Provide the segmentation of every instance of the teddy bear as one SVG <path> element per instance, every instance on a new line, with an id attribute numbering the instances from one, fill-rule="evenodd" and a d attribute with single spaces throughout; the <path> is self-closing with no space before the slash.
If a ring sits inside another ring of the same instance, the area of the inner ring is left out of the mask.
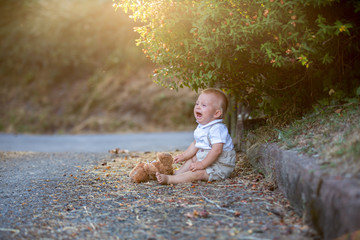
<path id="1" fill-rule="evenodd" d="M 170 175 L 174 174 L 172 165 L 173 163 L 173 159 L 170 153 L 158 153 L 157 156 L 158 161 L 154 161 L 150 163 L 146 163 L 142 162 L 138 163 L 132 170 L 129 175 L 133 182 L 138 183 L 156 179 L 156 172 L 162 173 L 163 174 Z"/>

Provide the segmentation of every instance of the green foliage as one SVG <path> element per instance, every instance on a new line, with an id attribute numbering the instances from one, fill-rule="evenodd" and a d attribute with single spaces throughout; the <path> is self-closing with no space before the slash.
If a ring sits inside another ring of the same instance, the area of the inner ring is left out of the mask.
<path id="1" fill-rule="evenodd" d="M 358 87 L 356 91 L 356 94 L 359 98 L 360 96 L 360 87 Z"/>
<path id="2" fill-rule="evenodd" d="M 358 57 L 359 51 L 359 16 L 357 12 L 359 5 L 357 1 L 301 0 L 261 0 L 257 1 L 245 0 L 240 1 L 226 0 L 124 0 L 115 2 L 114 6 L 128 12 L 134 20 L 143 24 L 135 29 L 140 35 L 137 44 L 141 46 L 143 51 L 158 67 L 154 71 L 154 76 L 159 84 L 174 88 L 188 87 L 196 91 L 200 88 L 215 86 L 226 89 L 229 94 L 236 95 L 238 101 L 246 101 L 270 114 L 278 114 L 288 108 L 302 109 L 310 106 L 315 100 L 324 96 L 332 88 L 343 91 L 348 95 L 354 94 L 352 89 L 358 86 L 360 78 L 358 68 L 360 64 Z"/>

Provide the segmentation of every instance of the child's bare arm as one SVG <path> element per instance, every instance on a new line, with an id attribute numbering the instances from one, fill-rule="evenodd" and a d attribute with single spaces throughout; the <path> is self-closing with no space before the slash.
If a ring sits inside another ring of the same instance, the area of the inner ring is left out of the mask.
<path id="1" fill-rule="evenodd" d="M 221 154 L 223 150 L 223 143 L 219 143 L 213 145 L 211 150 L 209 152 L 205 158 L 205 159 L 200 162 L 195 162 L 191 164 L 189 169 L 192 171 L 201 170 L 205 169 L 209 166 L 216 161 Z"/>
<path id="2" fill-rule="evenodd" d="M 196 154 L 198 150 L 195 146 L 195 141 L 193 141 L 187 149 L 182 153 L 174 157 L 174 162 L 177 163 L 184 161 L 185 161 L 191 158 Z"/>

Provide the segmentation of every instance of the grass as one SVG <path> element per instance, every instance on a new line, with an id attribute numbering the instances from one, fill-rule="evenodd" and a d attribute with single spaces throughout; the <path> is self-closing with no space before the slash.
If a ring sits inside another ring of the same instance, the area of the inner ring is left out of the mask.
<path id="1" fill-rule="evenodd" d="M 78 79 L 75 84 L 63 83 L 64 90 L 62 94 L 58 88 L 50 87 L 48 91 L 41 96 L 37 95 L 37 88 L 26 85 L 20 85 L 6 88 L 9 92 L 4 94 L 1 102 L 0 131 L 11 133 L 98 133 L 152 131 L 165 131 L 188 130 L 193 129 L 195 123 L 192 113 L 192 109 L 196 95 L 189 90 L 173 91 L 156 85 L 146 76 L 152 69 L 143 69 L 133 75 L 136 81 L 130 79 L 119 84 L 113 79 L 117 76 L 111 73 L 106 75 L 88 90 L 84 92 L 88 87 L 88 79 Z M 25 96 L 20 93 L 25 90 Z"/>
<path id="2" fill-rule="evenodd" d="M 301 119 L 294 121 L 288 127 L 281 129 L 277 129 L 278 137 L 277 142 L 287 149 L 293 149 L 307 155 L 315 157 L 317 163 L 331 175 L 339 175 L 349 177 L 360 177 L 360 107 L 359 102 L 355 101 L 341 105 L 323 106 L 306 115 Z"/>

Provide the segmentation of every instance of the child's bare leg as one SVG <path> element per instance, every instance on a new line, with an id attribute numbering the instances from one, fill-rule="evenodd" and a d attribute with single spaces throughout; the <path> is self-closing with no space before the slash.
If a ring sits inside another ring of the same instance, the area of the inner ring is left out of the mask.
<path id="1" fill-rule="evenodd" d="M 156 175 L 157 179 L 160 184 L 174 184 L 191 182 L 199 180 L 203 180 L 206 181 L 209 179 L 209 175 L 207 174 L 206 170 L 198 170 L 194 172 L 190 171 L 175 175 L 166 175 L 158 173 L 156 173 Z"/>
<path id="2" fill-rule="evenodd" d="M 176 175 L 189 171 L 189 168 L 192 162 L 193 163 L 194 161 L 198 161 L 197 160 L 196 156 L 193 157 L 185 162 L 180 168 L 180 169 L 175 171 L 174 175 Z"/>

